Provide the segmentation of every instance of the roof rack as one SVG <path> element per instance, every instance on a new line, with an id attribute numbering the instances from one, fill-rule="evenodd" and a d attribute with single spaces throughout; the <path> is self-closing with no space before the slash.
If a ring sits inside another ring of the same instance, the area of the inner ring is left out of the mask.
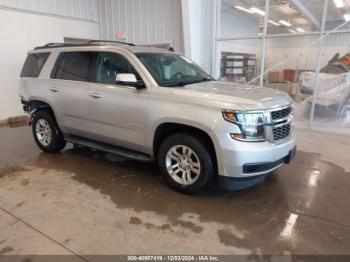
<path id="1" fill-rule="evenodd" d="M 133 43 L 131 43 L 119 41 L 118 41 L 102 40 L 92 40 L 88 42 L 88 44 L 99 43 L 110 43 L 123 44 L 133 46 L 137 46 Z"/>
<path id="2" fill-rule="evenodd" d="M 49 43 L 45 45 L 37 47 L 34 48 L 34 50 L 50 48 L 69 47 L 79 47 L 83 46 L 98 45 L 100 42 L 100 44 L 107 43 L 122 44 L 132 46 L 136 46 L 135 44 L 131 43 L 124 42 L 118 41 L 100 40 L 91 40 L 85 43 L 75 43 L 77 44 L 71 43 Z"/>
<path id="3" fill-rule="evenodd" d="M 80 44 L 64 43 L 49 43 L 42 46 L 36 47 L 35 46 L 34 50 L 50 48 L 69 47 L 71 47 L 87 45 L 88 44 Z"/>

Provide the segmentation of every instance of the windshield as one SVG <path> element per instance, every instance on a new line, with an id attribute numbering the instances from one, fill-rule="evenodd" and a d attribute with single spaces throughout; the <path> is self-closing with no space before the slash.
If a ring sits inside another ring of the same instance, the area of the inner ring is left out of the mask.
<path id="1" fill-rule="evenodd" d="M 210 81 L 214 81 L 213 77 L 212 77 L 202 69 L 191 61 L 185 57 L 177 54 L 167 53 L 137 53 L 136 55 L 151 74 L 159 86 L 182 86 L 201 82 Z"/>

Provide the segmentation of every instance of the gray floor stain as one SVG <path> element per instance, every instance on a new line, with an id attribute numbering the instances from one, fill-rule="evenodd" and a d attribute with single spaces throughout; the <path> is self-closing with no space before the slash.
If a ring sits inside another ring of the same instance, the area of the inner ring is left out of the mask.
<path id="1" fill-rule="evenodd" d="M 227 230 L 218 230 L 218 235 L 221 242 L 226 245 L 231 246 L 237 247 L 241 247 L 245 246 L 241 238 L 240 240 L 236 235 L 231 232 Z"/>
<path id="2" fill-rule="evenodd" d="M 26 179 L 22 179 L 21 184 L 23 186 L 28 186 L 30 180 L 28 179 L 30 178 L 24 178 Z"/>
<path id="3" fill-rule="evenodd" d="M 64 242 L 64 244 L 67 244 L 72 240 L 68 238 L 69 239 L 65 239 Z"/>
<path id="4" fill-rule="evenodd" d="M 164 224 L 160 226 L 157 226 L 151 223 L 144 223 L 144 226 L 148 229 L 153 229 L 157 230 L 170 231 L 168 230 L 172 231 L 171 229 L 173 228 L 168 224 Z"/>
<path id="5" fill-rule="evenodd" d="M 9 253 L 13 251 L 13 248 L 9 246 L 5 247 L 0 250 L 0 255 L 3 255 Z"/>
<path id="6" fill-rule="evenodd" d="M 142 222 L 140 218 L 136 217 L 130 217 L 130 219 L 129 223 L 134 225 L 138 225 L 142 224 Z"/>
<path id="7" fill-rule="evenodd" d="M 15 206 L 18 208 L 24 205 L 25 203 L 25 201 L 23 201 L 19 203 Z"/>
<path id="8" fill-rule="evenodd" d="M 173 225 L 178 226 L 178 225 L 180 226 L 191 230 L 195 233 L 201 233 L 203 230 L 204 229 L 200 226 L 199 226 L 192 222 L 186 221 L 177 220 L 177 221 L 173 223 Z"/>
<path id="9" fill-rule="evenodd" d="M 13 166 L 8 165 L 1 167 L 0 165 L 0 178 L 1 178 L 8 175 L 14 174 L 14 173 L 26 171 L 26 169 L 20 166 L 15 166 L 17 165 Z"/>

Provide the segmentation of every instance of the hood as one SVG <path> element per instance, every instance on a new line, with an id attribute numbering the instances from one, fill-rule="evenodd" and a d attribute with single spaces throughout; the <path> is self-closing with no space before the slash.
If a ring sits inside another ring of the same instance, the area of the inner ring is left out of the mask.
<path id="1" fill-rule="evenodd" d="M 196 99 L 204 99 L 218 103 L 222 103 L 223 109 L 246 110 L 252 110 L 269 109 L 290 104 L 292 100 L 286 93 L 268 88 L 238 84 L 229 82 L 214 81 L 212 82 L 206 82 L 189 85 L 182 87 L 172 87 L 170 92 L 176 95 L 184 96 Z"/>

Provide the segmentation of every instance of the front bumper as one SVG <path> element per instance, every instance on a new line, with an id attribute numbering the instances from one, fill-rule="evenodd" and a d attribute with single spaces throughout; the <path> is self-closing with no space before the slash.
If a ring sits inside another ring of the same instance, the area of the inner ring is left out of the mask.
<path id="1" fill-rule="evenodd" d="M 287 156 L 285 156 L 277 161 L 271 162 L 252 164 L 247 164 L 243 166 L 243 172 L 245 171 L 248 173 L 264 172 L 264 174 L 242 177 L 237 177 L 219 176 L 219 185 L 221 189 L 228 190 L 240 190 L 245 189 L 263 182 L 268 174 L 279 167 L 284 164 L 289 164 L 295 156 L 296 152 L 296 145 L 290 151 Z"/>
<path id="2" fill-rule="evenodd" d="M 219 174 L 220 176 L 238 178 L 247 178 L 265 175 L 270 173 L 282 165 L 289 163 L 294 156 L 295 152 L 295 134 L 293 133 L 287 140 L 280 144 L 276 144 L 268 142 L 251 142 L 253 143 L 237 141 L 228 136 L 223 138 L 220 142 L 221 146 L 221 161 L 222 165 Z"/>
<path id="3" fill-rule="evenodd" d="M 262 163 L 258 163 L 252 164 L 253 163 L 245 164 L 243 167 L 243 173 L 246 174 L 268 173 L 276 169 L 282 165 L 285 164 L 289 164 L 294 157 L 296 152 L 296 147 L 294 147 L 289 153 L 288 155 L 278 160 L 271 162 Z"/>

